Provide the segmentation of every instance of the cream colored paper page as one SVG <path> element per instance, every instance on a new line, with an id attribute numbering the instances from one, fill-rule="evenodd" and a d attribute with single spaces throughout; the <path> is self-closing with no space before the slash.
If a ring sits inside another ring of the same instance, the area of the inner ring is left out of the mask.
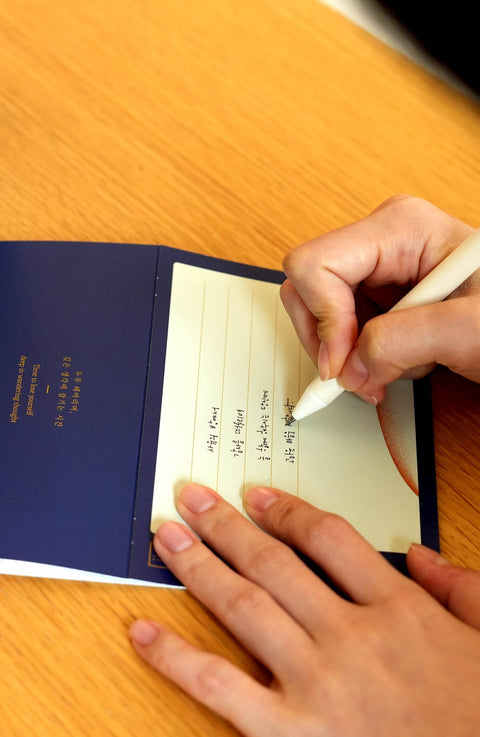
<path id="1" fill-rule="evenodd" d="M 301 347 L 279 298 L 279 285 L 183 264 L 174 263 L 161 414 L 152 510 L 152 532 L 165 519 L 180 519 L 174 505 L 174 495 L 189 480 L 214 487 L 242 513 L 244 492 L 252 485 L 273 485 L 304 498 L 316 506 L 344 515 L 377 549 L 387 552 L 406 552 L 411 541 L 420 541 L 419 499 L 413 490 L 417 484 L 412 382 L 397 382 L 391 390 L 388 403 L 390 415 L 383 419 L 384 438 L 377 410 L 347 392 L 324 410 L 288 427 L 284 419 L 317 371 Z M 394 462 L 384 437 L 396 456 Z"/>

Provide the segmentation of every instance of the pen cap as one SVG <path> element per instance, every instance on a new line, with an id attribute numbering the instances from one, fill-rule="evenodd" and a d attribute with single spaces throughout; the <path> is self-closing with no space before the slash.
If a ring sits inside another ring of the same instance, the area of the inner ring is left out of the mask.
<path id="1" fill-rule="evenodd" d="M 339 383 L 336 378 L 324 381 L 318 377 L 313 380 L 297 403 L 292 413 L 295 420 L 299 420 L 319 410 L 324 408 L 340 395 L 345 390 Z"/>

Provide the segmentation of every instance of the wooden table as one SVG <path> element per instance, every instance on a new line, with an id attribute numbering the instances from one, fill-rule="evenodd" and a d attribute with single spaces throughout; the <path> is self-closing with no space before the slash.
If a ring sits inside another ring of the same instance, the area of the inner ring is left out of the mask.
<path id="1" fill-rule="evenodd" d="M 0 7 L 0 226 L 2 239 L 64 239 L 165 244 L 279 269 L 284 252 L 321 232 L 363 216 L 391 194 L 406 191 L 426 198 L 475 226 L 480 226 L 480 108 L 315 0 L 84 0 L 80 2 L 4 0 Z M 125 632 L 135 617 L 159 618 L 201 645 L 225 654 L 254 673 L 256 665 L 185 591 L 3 577 L 0 583 L 1 646 L 0 651 L 0 732 L 8 737 L 75 735 L 114 735 L 119 737 L 231 735 L 235 731 L 149 670 L 131 651 Z M 435 433 L 443 552 L 458 563 L 480 567 L 480 465 L 478 461 L 480 388 L 440 370 L 434 376 Z"/>

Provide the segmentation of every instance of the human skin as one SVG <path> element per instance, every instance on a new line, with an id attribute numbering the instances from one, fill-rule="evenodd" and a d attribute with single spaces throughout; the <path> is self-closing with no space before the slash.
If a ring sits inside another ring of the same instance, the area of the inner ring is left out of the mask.
<path id="1" fill-rule="evenodd" d="M 427 274 L 472 232 L 473 228 L 442 211 L 427 201 L 406 195 L 398 195 L 389 199 L 363 219 L 325 234 L 294 249 L 287 254 L 283 264 L 287 279 L 281 287 L 282 300 L 303 345 L 318 368 L 322 379 L 337 377 L 345 387 L 375 404 L 383 399 L 386 384 L 400 377 L 419 378 L 439 363 L 474 381 L 480 381 L 480 273 L 476 273 L 444 302 L 396 312 L 386 312 L 410 288 Z"/>
<path id="2" fill-rule="evenodd" d="M 166 521 L 153 539 L 156 553 L 186 586 L 272 674 L 270 684 L 261 683 L 218 655 L 201 651 L 154 621 L 136 621 L 130 629 L 132 644 L 142 658 L 200 702 L 217 712 L 247 737 L 400 737 L 477 737 L 480 724 L 480 573 L 452 566 L 439 554 L 420 545 L 412 545 L 406 557 L 411 579 L 400 574 L 342 518 L 320 510 L 277 489 L 253 488 L 246 494 L 245 509 L 257 526 L 242 516 L 215 491 L 190 483 L 178 496 L 177 509 L 189 527 Z M 480 279 L 477 272 L 444 303 L 383 315 L 401 296 L 469 235 L 473 229 L 423 200 L 402 195 L 390 199 L 362 220 L 319 237 L 293 250 L 284 260 L 287 279 L 281 289 L 281 297 L 302 342 L 324 378 L 338 376 L 344 386 L 376 405 L 384 398 L 386 384 L 401 376 L 418 377 L 439 363 L 475 381 L 480 381 Z M 346 596 L 340 596 L 303 563 L 293 550 L 298 550 L 316 563 Z"/>
<path id="3" fill-rule="evenodd" d="M 275 489 L 253 488 L 247 493 L 246 508 L 251 518 L 269 534 L 257 528 L 212 490 L 192 483 L 183 489 L 176 504 L 188 527 L 168 521 L 159 528 L 154 541 L 156 552 L 187 587 L 271 673 L 271 684 L 264 685 L 222 657 L 200 650 L 154 621 L 136 621 L 129 630 L 133 646 L 142 658 L 200 702 L 217 712 L 248 737 L 397 737 L 477 736 L 480 722 L 480 573 L 457 568 L 433 551 L 418 545 L 412 546 L 406 558 L 413 581 L 399 573 L 342 518 L 314 508 L 298 498 Z M 291 548 L 299 550 L 317 563 L 349 599 L 339 596 L 301 561 Z M 210 545 L 229 565 L 198 539 Z"/>

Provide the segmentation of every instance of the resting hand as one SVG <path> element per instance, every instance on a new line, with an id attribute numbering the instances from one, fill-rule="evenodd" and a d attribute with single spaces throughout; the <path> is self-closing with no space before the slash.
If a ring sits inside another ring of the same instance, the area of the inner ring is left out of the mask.
<path id="1" fill-rule="evenodd" d="M 344 387 L 375 403 L 384 397 L 385 385 L 400 377 L 419 378 L 439 363 L 475 381 L 480 381 L 480 273 L 475 274 L 445 302 L 376 316 L 389 310 L 405 292 L 425 276 L 472 232 L 472 228 L 423 200 L 401 194 L 388 200 L 364 219 L 321 236 L 291 251 L 283 260 L 287 279 L 281 287 L 281 297 L 304 347 L 318 367 L 322 379 L 338 376 Z"/>
<path id="2" fill-rule="evenodd" d="M 192 484 L 183 489 L 177 507 L 189 526 L 231 565 L 227 566 L 186 527 L 170 521 L 161 526 L 155 538 L 155 550 L 174 573 L 272 674 L 270 686 L 262 684 L 223 658 L 199 650 L 157 623 L 140 621 L 131 626 L 131 636 L 135 649 L 145 660 L 196 699 L 217 712 L 247 737 L 402 737 L 407 730 L 409 737 L 467 737 L 480 732 L 480 574 L 455 568 L 437 554 L 421 546 L 412 547 L 407 558 L 411 572 L 424 588 L 395 571 L 344 519 L 318 510 L 297 498 L 273 489 L 251 488 L 246 501 L 249 515 L 270 534 L 263 533 L 211 490 Z M 299 559 L 289 546 L 309 556 L 350 597 L 347 601 L 332 590 Z"/>

